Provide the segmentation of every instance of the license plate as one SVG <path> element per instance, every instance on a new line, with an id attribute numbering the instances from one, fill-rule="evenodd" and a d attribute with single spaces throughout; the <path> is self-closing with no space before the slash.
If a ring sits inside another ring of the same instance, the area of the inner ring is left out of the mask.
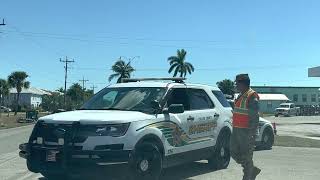
<path id="1" fill-rule="evenodd" d="M 56 162 L 57 160 L 57 155 L 59 152 L 60 151 L 52 150 L 48 150 L 46 156 L 46 161 L 51 162 Z"/>

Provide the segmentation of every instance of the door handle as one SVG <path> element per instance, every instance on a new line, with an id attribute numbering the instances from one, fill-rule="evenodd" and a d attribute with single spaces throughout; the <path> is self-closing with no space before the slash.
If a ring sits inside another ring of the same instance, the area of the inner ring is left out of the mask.
<path id="1" fill-rule="evenodd" d="M 191 116 L 190 115 L 187 119 L 187 121 L 194 121 L 195 118 Z"/>
<path id="2" fill-rule="evenodd" d="M 218 118 L 220 115 L 217 113 L 215 113 L 214 116 L 216 118 Z"/>

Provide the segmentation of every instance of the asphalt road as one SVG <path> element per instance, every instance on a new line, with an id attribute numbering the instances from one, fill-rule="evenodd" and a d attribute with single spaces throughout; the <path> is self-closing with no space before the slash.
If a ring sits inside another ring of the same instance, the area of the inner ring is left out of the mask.
<path id="1" fill-rule="evenodd" d="M 262 173 L 257 178 L 257 180 L 318 180 L 320 175 L 319 167 L 320 157 L 320 148 L 297 148 L 275 147 L 271 150 L 263 151 L 256 151 L 254 157 L 256 165 L 262 169 Z M 31 132 L 32 126 L 0 131 L 0 180 L 47 180 L 39 174 L 35 174 L 28 171 L 25 164 L 25 160 L 18 157 L 18 152 L 17 148 L 18 144 L 26 141 Z M 205 161 L 196 162 L 172 168 L 165 170 L 160 180 L 233 180 L 242 179 L 242 171 L 240 166 L 233 161 L 227 169 L 218 171 L 213 171 L 209 169 Z M 98 179 L 90 177 L 89 179 Z M 119 174 L 124 172 L 118 172 Z M 105 180 L 107 178 L 101 178 Z"/>

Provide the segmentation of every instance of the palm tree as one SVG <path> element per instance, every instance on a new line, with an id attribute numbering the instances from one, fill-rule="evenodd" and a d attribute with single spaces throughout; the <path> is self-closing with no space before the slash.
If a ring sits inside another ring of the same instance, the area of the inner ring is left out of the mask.
<path id="1" fill-rule="evenodd" d="M 3 105 L 4 97 L 8 95 L 9 93 L 9 87 L 7 81 L 3 79 L 0 79 L 0 105 Z M 1 109 L 0 112 L 0 116 L 1 118 L 2 111 Z"/>
<path id="2" fill-rule="evenodd" d="M 4 97 L 8 95 L 9 93 L 9 87 L 7 81 L 4 79 L 0 79 L 0 104 L 3 105 L 3 101 Z"/>
<path id="3" fill-rule="evenodd" d="M 185 61 L 187 52 L 183 49 L 179 50 L 177 50 L 177 54 L 176 56 L 172 56 L 168 58 L 168 60 L 170 63 L 170 68 L 168 72 L 169 73 L 170 73 L 174 70 L 173 78 L 174 77 L 176 77 L 178 73 L 180 73 L 180 77 L 184 77 L 188 74 L 186 73 L 191 74 L 193 71 L 194 73 L 194 68 L 192 64 L 188 62 Z"/>
<path id="4" fill-rule="evenodd" d="M 120 58 L 120 59 L 116 61 L 114 65 L 112 66 L 112 70 L 114 73 L 109 76 L 109 82 L 113 80 L 114 78 L 118 78 L 117 81 L 117 83 L 120 83 L 123 77 L 124 78 L 129 78 L 131 77 L 131 73 L 135 71 L 135 69 L 131 66 L 130 61 L 127 63 Z"/>
<path id="5" fill-rule="evenodd" d="M 16 102 L 15 115 L 16 115 L 18 110 L 19 104 L 20 94 L 22 90 L 22 88 L 29 88 L 30 84 L 30 82 L 28 81 L 26 81 L 26 79 L 28 76 L 26 72 L 20 71 L 14 71 L 16 72 L 12 72 L 8 77 L 8 81 L 9 87 L 14 88 L 16 88 L 17 92 Z"/>

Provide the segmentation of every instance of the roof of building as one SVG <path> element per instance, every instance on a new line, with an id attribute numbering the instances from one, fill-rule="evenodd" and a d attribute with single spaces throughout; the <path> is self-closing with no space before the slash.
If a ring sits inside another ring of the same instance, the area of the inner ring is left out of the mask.
<path id="1" fill-rule="evenodd" d="M 33 87 L 29 87 L 28 89 L 24 88 L 23 87 L 21 93 L 24 94 L 29 94 L 44 95 L 51 95 L 51 93 L 47 92 L 37 88 Z M 14 94 L 18 92 L 17 91 L 16 88 L 11 88 L 10 91 L 10 93 Z"/>
<path id="2" fill-rule="evenodd" d="M 282 94 L 259 94 L 260 100 L 281 100 L 288 101 L 289 99 L 286 95 Z"/>
<path id="3" fill-rule="evenodd" d="M 282 94 L 268 94 L 260 93 L 258 94 L 261 101 L 262 100 L 275 100 L 288 101 L 289 99 L 286 95 Z M 235 94 L 235 98 L 238 97 L 239 94 L 237 94 L 239 93 Z"/>

